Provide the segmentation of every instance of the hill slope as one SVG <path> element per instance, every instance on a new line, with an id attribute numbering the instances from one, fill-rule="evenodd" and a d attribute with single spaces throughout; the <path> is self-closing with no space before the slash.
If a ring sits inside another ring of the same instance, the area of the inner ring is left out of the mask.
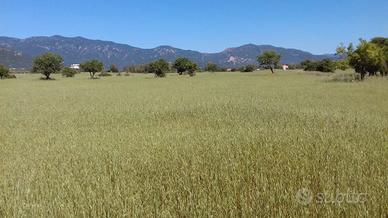
<path id="1" fill-rule="evenodd" d="M 33 37 L 24 39 L 20 39 L 7 37 L 0 37 L 0 48 L 20 55 L 14 57 L 8 54 L 6 59 L 0 56 L 0 63 L 7 64 L 11 66 L 24 67 L 31 67 L 31 58 L 46 52 L 53 52 L 62 55 L 66 66 L 75 63 L 79 63 L 86 60 L 93 59 L 101 60 L 106 66 L 116 63 L 120 68 L 129 65 L 147 63 L 154 60 L 162 58 L 172 62 L 178 57 L 186 57 L 196 62 L 201 66 L 205 66 L 210 61 L 224 67 L 237 67 L 248 64 L 256 64 L 256 56 L 267 50 L 274 50 L 282 55 L 281 63 L 297 63 L 306 59 L 317 60 L 329 57 L 325 55 L 314 55 L 310 53 L 299 50 L 276 47 L 268 45 L 259 45 L 249 44 L 234 48 L 230 48 L 218 53 L 205 53 L 189 50 L 184 50 L 168 46 L 162 46 L 151 49 L 143 49 L 123 44 L 116 43 L 109 41 L 94 40 L 78 37 L 50 36 L 52 37 Z M 20 58 L 22 56 L 27 58 Z"/>

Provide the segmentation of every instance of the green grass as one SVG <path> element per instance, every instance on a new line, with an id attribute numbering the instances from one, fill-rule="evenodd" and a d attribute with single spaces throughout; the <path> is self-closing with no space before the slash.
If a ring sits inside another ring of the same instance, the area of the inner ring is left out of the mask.
<path id="1" fill-rule="evenodd" d="M 74 78 L 66 78 L 56 75 L 54 81 L 39 81 L 39 75 L 21 75 L 15 80 L 0 80 L 0 217 L 256 217 L 384 217 L 388 216 L 388 79 L 374 78 L 361 83 L 329 82 L 327 74 L 314 75 L 297 71 L 272 75 L 266 71 L 251 73 L 200 73 L 195 77 L 170 75 L 166 78 L 154 78 L 150 75 L 123 77 L 116 76 L 90 80 L 87 75 L 78 75 Z M 327 201 L 342 193 L 366 193 L 366 201 L 355 203 L 344 202 L 322 203 L 315 199 L 308 205 L 301 204 L 296 195 L 301 188 L 309 189 L 314 197 L 323 192 Z"/>

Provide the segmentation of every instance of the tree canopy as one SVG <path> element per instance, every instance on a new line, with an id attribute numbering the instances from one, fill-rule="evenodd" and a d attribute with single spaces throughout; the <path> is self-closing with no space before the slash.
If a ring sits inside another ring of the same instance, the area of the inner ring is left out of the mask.
<path id="1" fill-rule="evenodd" d="M 54 73 L 58 72 L 62 69 L 63 65 L 63 58 L 59 55 L 52 53 L 46 53 L 42 55 L 35 58 L 33 62 L 33 66 L 32 71 L 36 73 L 40 73 L 44 75 L 46 80 L 50 79 L 50 75 Z"/>
<path id="2" fill-rule="evenodd" d="M 156 77 L 165 77 L 167 72 L 171 69 L 170 68 L 169 63 L 162 59 L 155 61 L 149 64 L 147 68 L 147 72 L 150 73 L 154 73 Z"/>
<path id="3" fill-rule="evenodd" d="M 92 79 L 94 79 L 97 72 L 99 72 L 103 71 L 104 67 L 104 64 L 101 62 L 97 60 L 89 60 L 91 61 L 87 61 L 81 64 L 80 65 L 81 70 L 85 72 L 89 72 L 90 75 Z"/>
<path id="4" fill-rule="evenodd" d="M 267 51 L 257 57 L 257 59 L 260 64 L 261 65 L 270 68 L 271 72 L 274 73 L 274 68 L 279 64 L 281 57 L 281 55 L 276 53 L 277 52 L 271 51 Z"/>
<path id="5" fill-rule="evenodd" d="M 0 65 L 0 79 L 6 78 L 9 74 L 9 70 L 6 66 L 2 65 Z"/>
<path id="6" fill-rule="evenodd" d="M 215 72 L 220 71 L 220 69 L 217 64 L 210 62 L 206 65 L 205 70 L 206 71 L 211 72 Z"/>
<path id="7" fill-rule="evenodd" d="M 176 69 L 178 74 L 181 75 L 185 72 L 188 72 L 190 76 L 194 76 L 197 69 L 197 64 L 196 64 L 188 59 L 186 58 L 177 58 L 172 67 Z"/>

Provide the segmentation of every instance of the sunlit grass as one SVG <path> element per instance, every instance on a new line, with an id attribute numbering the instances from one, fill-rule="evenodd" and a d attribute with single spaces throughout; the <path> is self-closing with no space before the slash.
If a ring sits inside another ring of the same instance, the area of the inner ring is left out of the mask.
<path id="1" fill-rule="evenodd" d="M 257 216 L 284 217 L 316 216 L 323 217 L 383 217 L 387 216 L 388 146 L 388 79 L 370 79 L 364 82 L 326 82 L 331 78 L 325 74 L 320 76 L 298 72 L 279 73 L 272 75 L 266 71 L 250 73 L 200 73 L 195 77 L 170 75 L 166 78 L 155 78 L 151 75 L 112 76 L 94 80 L 88 79 L 88 75 L 78 75 L 74 78 L 63 78 L 58 74 L 53 81 L 39 81 L 39 75 L 21 75 L 15 80 L 0 80 L 0 217 L 211 217 L 253 217 Z M 301 204 L 296 195 L 301 188 L 309 189 L 313 194 L 326 193 L 326 201 L 338 193 L 366 193 L 367 199 L 362 203 L 333 202 L 319 203 L 315 199 L 308 205 Z"/>

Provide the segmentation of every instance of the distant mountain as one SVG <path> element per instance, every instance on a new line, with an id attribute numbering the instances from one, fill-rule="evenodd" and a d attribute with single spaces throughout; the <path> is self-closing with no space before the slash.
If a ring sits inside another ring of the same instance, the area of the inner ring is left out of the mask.
<path id="1" fill-rule="evenodd" d="M 7 37 L 0 37 L 0 64 L 5 64 L 11 67 L 22 67 L 27 68 L 31 67 L 32 58 L 46 52 L 51 52 L 60 54 L 64 59 L 65 65 L 82 62 L 91 59 L 97 59 L 103 62 L 107 66 L 114 64 L 121 68 L 128 65 L 141 64 L 148 63 L 154 60 L 162 58 L 171 62 L 180 57 L 186 57 L 197 63 L 203 67 L 209 62 L 215 63 L 223 67 L 239 67 L 248 64 L 257 64 L 256 57 L 264 51 L 273 50 L 281 54 L 282 56 L 281 62 L 289 64 L 294 63 L 298 63 L 306 59 L 317 60 L 333 57 L 330 55 L 314 55 L 310 53 L 299 50 L 276 47 L 268 45 L 258 45 L 250 44 L 239 47 L 227 49 L 219 53 L 205 53 L 189 50 L 184 50 L 168 46 L 162 46 L 151 49 L 143 49 L 123 44 L 116 43 L 109 41 L 94 40 L 78 37 L 50 36 L 52 37 L 33 37 L 24 39 L 20 39 Z"/>
<path id="2" fill-rule="evenodd" d="M 31 64 L 33 58 L 27 55 L 23 55 L 21 52 L 17 52 L 9 49 L 4 48 L 0 48 L 0 64 L 2 64 L 12 68 L 29 68 Z"/>

